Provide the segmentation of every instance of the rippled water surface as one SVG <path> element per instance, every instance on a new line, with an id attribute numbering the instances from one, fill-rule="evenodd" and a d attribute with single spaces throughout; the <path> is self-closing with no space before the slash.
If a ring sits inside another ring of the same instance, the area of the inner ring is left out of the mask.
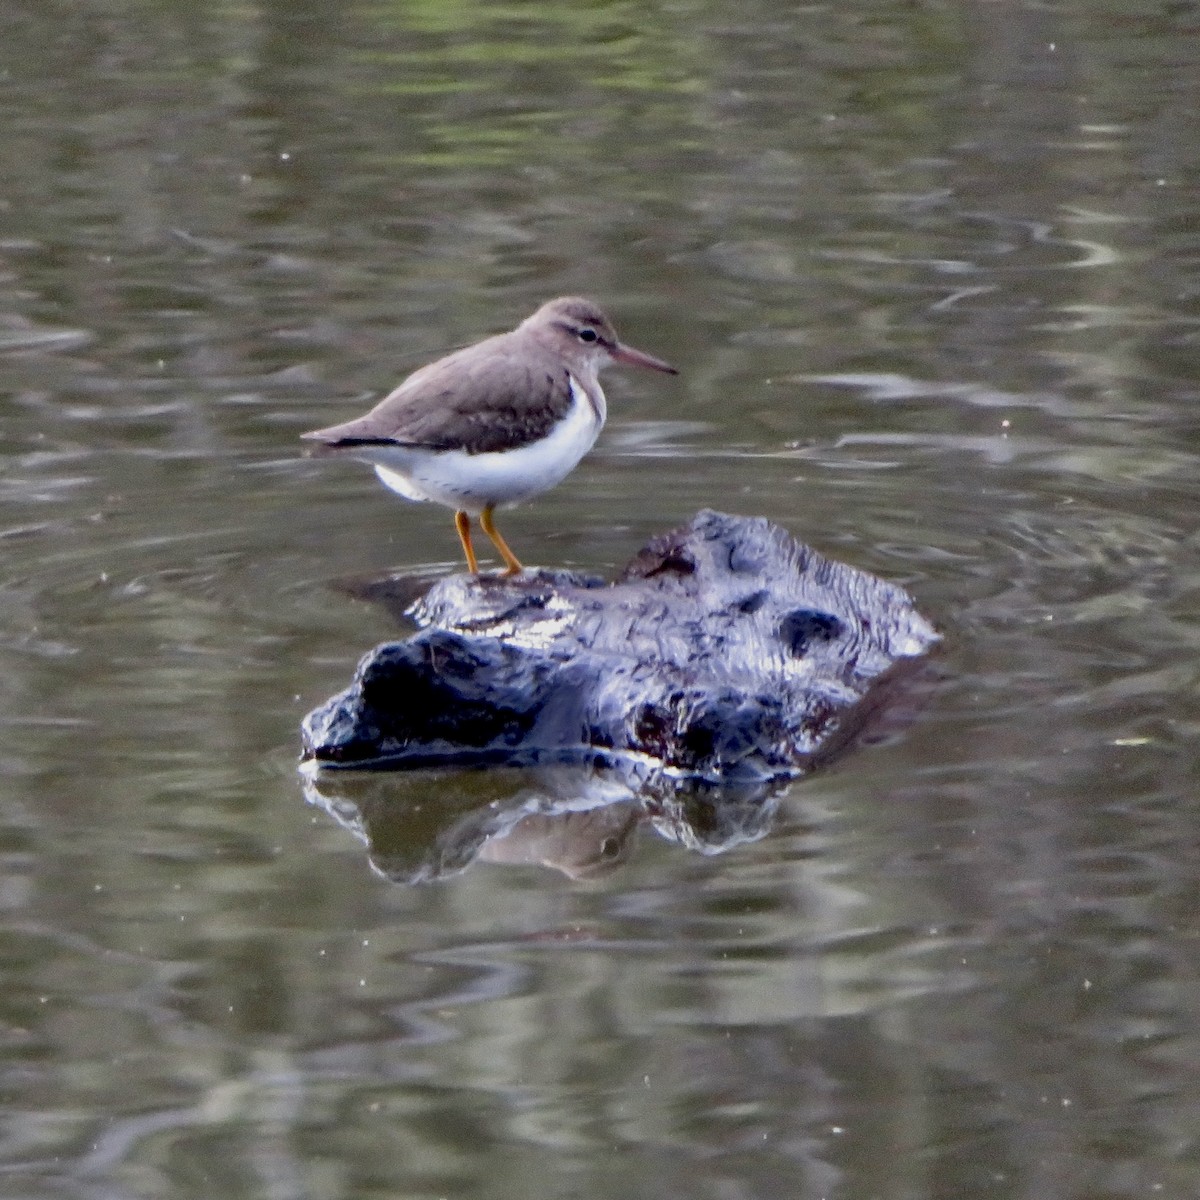
<path id="1" fill-rule="evenodd" d="M 0 1193 L 16 1198 L 306 1197 L 1121 1198 L 1200 1195 L 1200 814 L 1197 810 L 1200 658 L 1200 234 L 1200 9 L 1193 3 L 869 3 L 217 4 L 102 0 L 88 5 L 10 4 L 0 16 L 0 960 Z M 647 540 L 705 507 L 768 516 L 826 553 L 905 585 L 944 633 L 931 692 L 886 735 L 772 799 L 723 854 L 626 804 L 538 826 L 420 884 L 445 829 L 548 781 L 501 774 L 345 781 L 325 790 L 297 774 L 298 724 L 395 625 L 368 581 L 460 569 L 449 513 L 397 502 L 362 467 L 304 459 L 296 435 L 355 414 L 426 357 L 512 324 L 548 296 L 581 290 L 604 302 L 626 339 L 681 366 L 680 378 L 611 372 L 609 425 L 595 451 L 562 487 L 508 517 L 504 530 L 525 559 L 612 573 Z"/>

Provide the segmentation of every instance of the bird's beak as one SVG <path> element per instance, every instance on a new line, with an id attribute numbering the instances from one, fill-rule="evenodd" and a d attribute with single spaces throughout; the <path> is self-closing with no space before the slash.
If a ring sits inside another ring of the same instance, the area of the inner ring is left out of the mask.
<path id="1" fill-rule="evenodd" d="M 671 374 L 678 374 L 678 370 L 662 360 L 629 346 L 618 343 L 611 353 L 613 361 L 628 365 L 641 367 Z"/>

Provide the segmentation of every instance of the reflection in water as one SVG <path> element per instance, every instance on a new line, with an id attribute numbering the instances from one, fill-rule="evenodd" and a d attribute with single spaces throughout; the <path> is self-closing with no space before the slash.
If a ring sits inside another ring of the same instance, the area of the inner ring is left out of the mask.
<path id="1" fill-rule="evenodd" d="M 577 879 L 607 873 L 628 857 L 630 838 L 643 823 L 668 840 L 712 854 L 761 837 L 769 830 L 782 784 L 736 789 L 683 784 L 673 787 L 659 773 L 639 788 L 629 769 L 580 766 L 527 770 L 422 771 L 402 773 L 357 773 L 305 770 L 305 797 L 367 843 L 370 862 L 382 874 L 396 881 L 414 883 L 456 875 L 477 860 L 512 865 L 541 864 Z"/>
<path id="2" fill-rule="evenodd" d="M 492 863 L 515 865 L 535 864 L 558 869 L 573 880 L 594 877 L 612 870 L 629 855 L 630 836 L 641 818 L 636 806 L 630 803 L 619 803 L 581 812 L 529 813 L 504 834 L 487 840 L 480 850 L 480 859 Z"/>

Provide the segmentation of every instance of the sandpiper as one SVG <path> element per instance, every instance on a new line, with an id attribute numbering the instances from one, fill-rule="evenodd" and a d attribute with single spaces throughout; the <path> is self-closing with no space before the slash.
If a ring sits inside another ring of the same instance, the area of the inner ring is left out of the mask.
<path id="1" fill-rule="evenodd" d="M 370 463 L 384 485 L 410 500 L 430 500 L 454 508 L 456 526 L 470 572 L 478 574 L 469 518 L 475 516 L 513 575 L 523 568 L 494 525 L 494 510 L 519 503 L 559 483 L 592 447 L 606 418 L 606 402 L 597 373 L 613 361 L 673 374 L 677 371 L 664 361 L 620 343 L 608 318 L 595 303 L 577 296 L 550 300 L 512 331 L 485 339 L 418 369 L 363 417 L 301 435 L 327 450 Z"/>

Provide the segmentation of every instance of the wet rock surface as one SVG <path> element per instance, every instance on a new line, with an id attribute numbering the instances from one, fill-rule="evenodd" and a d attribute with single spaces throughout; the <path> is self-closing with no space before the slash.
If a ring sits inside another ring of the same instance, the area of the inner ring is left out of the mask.
<path id="1" fill-rule="evenodd" d="M 408 611 L 420 629 L 406 640 L 381 644 L 363 658 L 349 687 L 309 714 L 303 724 L 303 756 L 313 766 L 394 769 L 492 763 L 519 766 L 590 762 L 631 769 L 635 775 L 724 782 L 784 778 L 807 770 L 857 734 L 887 694 L 879 687 L 921 657 L 938 637 L 901 588 L 821 555 L 768 521 L 703 511 L 685 526 L 652 540 L 613 583 L 564 571 L 531 571 L 515 577 L 457 575 L 437 581 Z"/>

